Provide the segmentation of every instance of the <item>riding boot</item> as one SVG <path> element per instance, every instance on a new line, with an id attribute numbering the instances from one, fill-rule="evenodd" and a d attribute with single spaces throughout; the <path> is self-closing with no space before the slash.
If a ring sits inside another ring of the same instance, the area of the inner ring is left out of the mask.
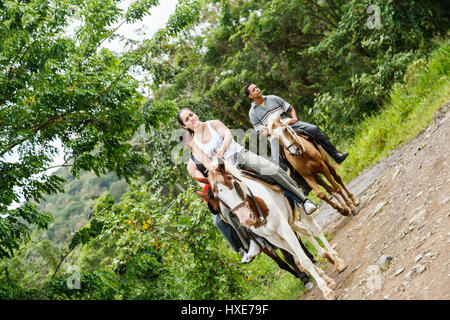
<path id="1" fill-rule="evenodd" d="M 337 149 L 330 141 L 327 135 L 321 131 L 318 127 L 317 129 L 319 130 L 315 130 L 314 138 L 316 138 L 316 139 L 328 154 L 339 164 L 343 162 L 347 157 L 348 156 L 348 152 L 340 153 Z"/>
<path id="2" fill-rule="evenodd" d="M 252 239 L 251 238 L 249 247 L 248 252 L 245 252 L 242 248 L 240 249 L 241 257 L 241 263 L 244 264 L 250 263 L 254 258 L 257 255 L 261 252 L 261 248 L 258 244 L 257 242 Z"/>
<path id="3" fill-rule="evenodd" d="M 298 121 L 294 124 L 290 125 L 294 130 L 301 133 L 301 130 L 305 131 L 316 139 L 316 140 L 333 159 L 339 164 L 343 162 L 346 158 L 348 156 L 347 152 L 342 153 L 338 151 L 334 145 L 330 141 L 327 135 L 318 127 L 305 122 Z"/>
<path id="4" fill-rule="evenodd" d="M 250 242 L 249 248 L 247 254 L 248 257 L 251 258 L 257 255 L 261 252 L 261 248 L 258 244 L 257 242 L 252 239 Z"/>

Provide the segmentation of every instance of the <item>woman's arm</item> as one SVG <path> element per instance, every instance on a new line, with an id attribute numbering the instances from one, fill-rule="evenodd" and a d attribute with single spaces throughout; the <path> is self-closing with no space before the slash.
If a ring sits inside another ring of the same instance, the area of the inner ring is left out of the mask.
<path id="1" fill-rule="evenodd" d="M 216 156 L 219 158 L 223 157 L 224 154 L 230 145 L 232 141 L 233 137 L 231 131 L 219 120 L 215 120 L 211 121 L 211 123 L 214 129 L 216 129 L 219 133 L 224 139 L 221 147 L 217 151 Z"/>

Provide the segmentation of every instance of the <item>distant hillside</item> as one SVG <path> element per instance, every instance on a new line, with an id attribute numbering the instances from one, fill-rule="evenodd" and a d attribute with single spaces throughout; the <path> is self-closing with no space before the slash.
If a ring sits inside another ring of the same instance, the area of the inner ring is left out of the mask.
<path id="1" fill-rule="evenodd" d="M 54 194 L 49 196 L 38 205 L 40 209 L 51 213 L 54 219 L 54 223 L 45 232 L 46 237 L 50 240 L 56 243 L 65 242 L 71 234 L 84 225 L 87 221 L 91 212 L 91 205 L 93 201 L 107 191 L 114 197 L 116 201 L 128 190 L 128 185 L 124 179 L 119 180 L 115 173 L 111 172 L 101 177 L 97 177 L 93 172 L 82 172 L 79 179 L 75 179 L 70 173 L 70 169 L 66 168 L 61 168 L 55 174 L 65 179 L 67 182 L 64 187 L 65 193 Z"/>

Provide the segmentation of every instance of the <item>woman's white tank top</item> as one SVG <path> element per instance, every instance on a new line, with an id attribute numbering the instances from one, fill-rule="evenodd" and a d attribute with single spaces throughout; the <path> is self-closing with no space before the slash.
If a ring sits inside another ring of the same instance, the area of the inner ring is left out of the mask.
<path id="1" fill-rule="evenodd" d="M 211 134 L 211 138 L 208 143 L 202 144 L 194 135 L 194 141 L 199 148 L 211 159 L 213 158 L 212 154 L 217 152 L 217 151 L 221 146 L 223 142 L 224 138 L 215 130 L 211 126 L 208 120 L 206 123 Z M 233 139 L 224 154 L 224 159 L 228 159 L 233 156 L 244 148 L 243 146 L 239 144 Z"/>

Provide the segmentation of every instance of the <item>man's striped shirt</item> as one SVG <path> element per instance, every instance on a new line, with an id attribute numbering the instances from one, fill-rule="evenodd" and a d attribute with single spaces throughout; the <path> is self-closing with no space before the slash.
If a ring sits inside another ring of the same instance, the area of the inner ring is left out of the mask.
<path id="1" fill-rule="evenodd" d="M 276 112 L 281 115 L 281 119 L 291 118 L 283 113 L 285 113 L 290 111 L 292 107 L 290 104 L 279 97 L 274 95 L 269 95 L 267 96 L 263 96 L 264 100 L 264 106 L 258 105 L 253 102 L 249 111 L 249 117 L 254 127 L 255 131 L 259 134 L 262 128 L 267 125 L 269 117 Z"/>

